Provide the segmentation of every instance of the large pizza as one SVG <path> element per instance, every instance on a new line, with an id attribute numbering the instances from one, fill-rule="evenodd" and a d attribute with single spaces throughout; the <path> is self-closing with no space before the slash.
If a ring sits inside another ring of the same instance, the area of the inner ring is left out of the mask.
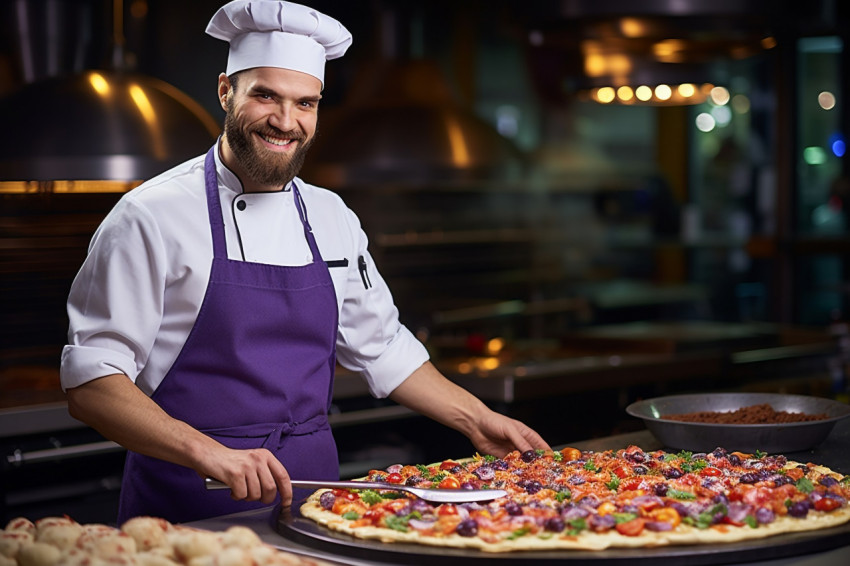
<path id="1" fill-rule="evenodd" d="M 486 503 L 430 504 L 411 495 L 391 490 L 318 490 L 299 508 L 302 515 L 332 529 L 355 537 L 496 552 L 563 549 L 599 550 L 611 547 L 641 547 L 685 544 L 726 543 L 773 536 L 783 533 L 824 529 L 850 521 L 850 477 L 816 464 L 792 462 L 782 455 L 732 452 L 719 448 L 710 453 L 646 451 L 636 446 L 596 453 L 567 447 L 559 451 L 515 451 L 502 458 L 480 455 L 428 465 L 395 465 L 383 470 L 372 470 L 364 480 L 433 488 L 503 489 L 508 495 Z"/>

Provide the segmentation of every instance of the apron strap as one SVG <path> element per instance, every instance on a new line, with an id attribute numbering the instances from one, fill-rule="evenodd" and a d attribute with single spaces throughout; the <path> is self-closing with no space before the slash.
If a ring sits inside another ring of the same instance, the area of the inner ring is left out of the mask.
<path id="1" fill-rule="evenodd" d="M 296 183 L 293 180 L 292 184 L 295 202 L 299 213 L 300 218 L 304 228 L 305 235 L 313 257 L 313 262 L 317 263 L 322 261 L 320 253 L 307 216 L 306 206 L 301 195 Z"/>
<path id="2" fill-rule="evenodd" d="M 218 182 L 217 173 L 214 156 L 216 145 L 213 145 L 206 154 L 204 171 L 206 196 L 210 224 L 213 242 L 213 254 L 214 258 L 223 259 L 227 259 L 226 243 L 224 229 L 223 215 L 218 192 Z"/>

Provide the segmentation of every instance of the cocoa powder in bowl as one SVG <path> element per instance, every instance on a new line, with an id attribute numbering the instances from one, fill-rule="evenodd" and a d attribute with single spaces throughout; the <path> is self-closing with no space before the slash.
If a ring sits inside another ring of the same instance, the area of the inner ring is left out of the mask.
<path id="1" fill-rule="evenodd" d="M 724 412 L 714 411 L 705 411 L 688 413 L 661 415 L 663 419 L 687 422 L 697 422 L 715 424 L 778 424 L 824 420 L 830 417 L 825 414 L 808 414 L 774 410 L 770 405 L 766 403 L 744 407 L 733 411 Z"/>

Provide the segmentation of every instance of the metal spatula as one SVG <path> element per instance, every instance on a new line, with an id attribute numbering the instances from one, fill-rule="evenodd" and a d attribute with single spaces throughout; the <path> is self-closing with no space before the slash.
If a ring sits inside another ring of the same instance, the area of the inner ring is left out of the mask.
<path id="1" fill-rule="evenodd" d="M 400 491 L 410 493 L 423 500 L 436 503 L 455 503 L 489 501 L 508 495 L 506 491 L 499 489 L 429 489 L 379 482 L 351 481 L 315 481 L 291 480 L 292 487 L 315 489 L 329 488 L 352 489 L 370 489 Z M 205 488 L 209 490 L 230 489 L 225 483 L 211 478 L 205 478 Z"/>

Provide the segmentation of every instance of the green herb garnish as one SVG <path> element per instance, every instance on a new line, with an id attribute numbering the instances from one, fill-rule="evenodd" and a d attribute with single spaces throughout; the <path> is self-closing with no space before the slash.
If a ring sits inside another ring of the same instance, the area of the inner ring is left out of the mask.
<path id="1" fill-rule="evenodd" d="M 371 506 L 383 500 L 380 494 L 373 490 L 365 490 L 359 495 L 363 501 Z"/>
<path id="2" fill-rule="evenodd" d="M 685 491 L 673 489 L 668 489 L 666 496 L 670 498 L 684 500 L 691 500 L 696 499 L 696 495 L 692 493 Z"/>
<path id="3" fill-rule="evenodd" d="M 801 492 L 807 494 L 811 493 L 814 489 L 813 483 L 807 478 L 804 477 L 800 479 L 795 483 L 796 488 Z"/>
<path id="4" fill-rule="evenodd" d="M 586 520 L 583 518 L 578 518 L 568 522 L 567 524 L 569 528 L 567 531 L 567 535 L 576 535 L 587 528 Z"/>
<path id="5" fill-rule="evenodd" d="M 514 530 L 511 534 L 506 537 L 507 540 L 514 540 L 523 536 L 530 532 L 530 527 L 522 527 L 522 528 Z"/>
<path id="6" fill-rule="evenodd" d="M 360 516 L 357 512 L 350 511 L 343 514 L 342 517 L 343 518 L 347 520 L 356 520 L 360 518 Z"/>
<path id="7" fill-rule="evenodd" d="M 612 513 L 611 515 L 614 517 L 616 524 L 624 523 L 637 518 L 639 516 L 634 513 Z"/>

